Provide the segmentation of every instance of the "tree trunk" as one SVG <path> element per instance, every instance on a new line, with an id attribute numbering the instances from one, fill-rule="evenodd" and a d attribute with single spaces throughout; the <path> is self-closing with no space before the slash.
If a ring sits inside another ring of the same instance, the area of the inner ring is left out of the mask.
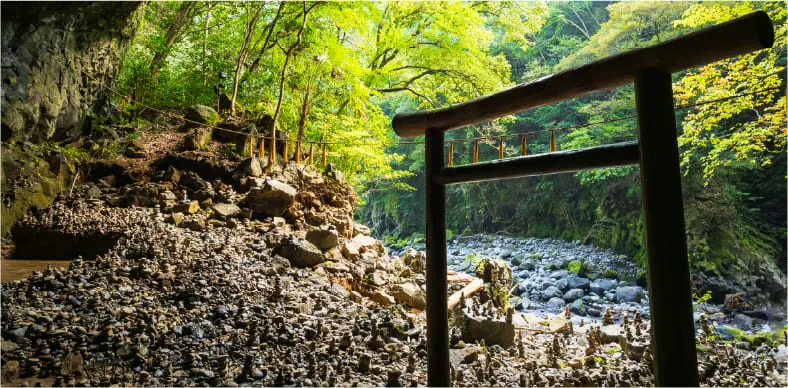
<path id="1" fill-rule="evenodd" d="M 297 142 L 297 150 L 301 150 L 301 145 L 303 141 L 305 129 L 305 125 L 308 113 L 310 106 L 310 98 L 312 90 L 312 86 L 310 82 L 307 86 L 302 104 L 298 127 Z"/>
<path id="2" fill-rule="evenodd" d="M 188 1 L 190 2 L 183 2 L 166 33 L 164 39 L 164 47 L 156 52 L 149 66 L 149 70 L 154 79 L 159 75 L 162 65 L 163 60 L 167 57 L 170 49 L 180 35 L 185 26 L 190 22 L 192 13 L 197 3 Z"/>
<path id="3" fill-rule="evenodd" d="M 307 22 L 308 12 L 315 7 L 318 3 L 313 4 L 311 7 L 307 8 L 305 1 L 303 4 L 304 9 L 302 25 L 298 33 L 296 41 L 287 49 L 284 63 L 282 68 L 280 80 L 278 102 L 273 116 L 272 135 L 272 151 L 275 150 L 275 143 L 278 120 L 281 110 L 286 72 L 291 58 L 295 50 L 301 43 L 302 38 Z M 268 166 L 273 166 L 276 156 L 274 152 L 271 152 L 272 162 Z"/>
<path id="4" fill-rule="evenodd" d="M 265 5 L 264 3 L 263 6 L 259 7 L 253 16 L 246 25 L 244 38 L 236 66 L 233 82 L 231 102 L 231 115 L 235 115 L 236 102 L 239 82 L 242 69 L 244 68 L 244 64 L 248 55 L 251 43 L 252 37 L 254 34 L 254 28 L 262 13 L 262 9 Z"/>
<path id="5" fill-rule="evenodd" d="M 208 30 L 213 6 L 209 0 L 207 6 L 207 12 L 204 25 L 204 32 L 202 52 L 202 62 L 203 84 L 205 86 L 207 86 L 208 80 L 207 51 L 208 35 Z"/>
<path id="6" fill-rule="evenodd" d="M 242 75 L 240 82 L 243 83 L 247 77 L 255 71 L 261 62 L 262 57 L 264 56 L 268 49 L 274 46 L 275 44 L 271 42 L 271 37 L 275 27 L 279 20 L 282 11 L 286 2 L 282 1 L 273 20 L 266 26 L 267 31 L 265 40 L 264 40 L 262 45 L 259 49 L 259 55 L 253 60 L 251 64 L 248 68 L 246 72 Z M 256 43 L 254 49 L 257 50 Z"/>

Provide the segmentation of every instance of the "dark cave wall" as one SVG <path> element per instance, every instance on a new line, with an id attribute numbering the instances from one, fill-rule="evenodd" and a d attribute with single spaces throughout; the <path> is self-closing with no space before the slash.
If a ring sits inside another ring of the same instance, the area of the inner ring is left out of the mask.
<path id="1" fill-rule="evenodd" d="M 108 91 L 102 86 L 108 85 L 116 74 L 141 18 L 142 2 L 73 2 L 67 3 L 15 2 L 1 2 L 2 30 L 0 54 L 2 66 L 2 141 L 12 143 L 24 140 L 34 142 L 73 140 L 81 133 L 90 111 L 99 111 L 106 100 Z"/>

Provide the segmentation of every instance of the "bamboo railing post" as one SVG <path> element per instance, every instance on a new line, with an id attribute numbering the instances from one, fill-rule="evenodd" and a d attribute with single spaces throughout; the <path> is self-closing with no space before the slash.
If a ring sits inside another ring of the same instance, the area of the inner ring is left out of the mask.
<path id="1" fill-rule="evenodd" d="M 479 151 L 479 141 L 477 140 L 474 141 L 473 154 L 473 163 L 478 163 Z"/>
<path id="2" fill-rule="evenodd" d="M 550 131 L 550 152 L 554 152 L 556 151 L 555 142 L 555 133 L 554 131 Z"/>
<path id="3" fill-rule="evenodd" d="M 454 146 L 454 142 L 449 142 L 449 148 L 448 163 L 448 167 L 452 167 L 453 166 Z"/>
<path id="4" fill-rule="evenodd" d="M 526 139 L 526 135 L 524 134 L 522 135 L 521 136 L 521 156 L 525 156 L 527 155 L 526 144 L 527 146 Z"/>
<path id="5" fill-rule="evenodd" d="M 295 159 L 296 163 L 300 164 L 301 160 L 301 142 L 299 141 L 296 142 L 295 153 Z"/>
<path id="6" fill-rule="evenodd" d="M 276 136 L 272 135 L 270 150 L 269 161 L 270 161 L 269 166 L 272 167 L 276 164 Z"/>
<path id="7" fill-rule="evenodd" d="M 260 160 L 261 159 L 263 159 L 265 155 L 265 148 L 264 146 L 265 136 L 261 136 L 259 146 L 258 152 Z"/>
<path id="8" fill-rule="evenodd" d="M 504 137 L 500 135 L 499 140 L 498 159 L 501 160 L 504 158 Z"/>
<path id="9" fill-rule="evenodd" d="M 324 167 L 327 166 L 327 143 L 323 143 L 322 159 L 322 163 Z"/>
<path id="10" fill-rule="evenodd" d="M 289 161 L 288 145 L 288 141 L 286 140 L 284 141 L 283 154 L 283 159 L 285 164 L 287 164 Z"/>
<path id="11" fill-rule="evenodd" d="M 314 164 L 314 143 L 310 143 L 309 154 L 309 164 L 312 165 Z"/>

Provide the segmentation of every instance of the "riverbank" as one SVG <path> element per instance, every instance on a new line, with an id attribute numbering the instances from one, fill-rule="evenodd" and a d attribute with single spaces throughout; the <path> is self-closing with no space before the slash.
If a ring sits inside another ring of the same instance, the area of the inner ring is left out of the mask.
<path id="1" fill-rule="evenodd" d="M 4 241 L 4 255 L 30 257 L 71 255 L 69 267 L 35 271 L 28 279 L 2 284 L 2 385 L 20 384 L 186 386 L 290 385 L 337 386 L 422 385 L 426 383 L 426 349 L 424 260 L 422 256 L 394 255 L 352 218 L 355 196 L 336 169 L 281 163 L 266 173 L 259 159 L 245 159 L 229 165 L 212 164 L 205 154 L 188 152 L 168 154 L 144 164 L 140 181 L 120 181 L 110 167 L 95 170 L 70 196 L 61 195 L 50 208 L 27 214 Z M 637 311 L 621 311 L 600 322 L 566 309 L 548 316 L 523 306 L 523 292 L 517 294 L 524 310 L 507 315 L 485 290 L 467 298 L 451 311 L 451 357 L 454 386 L 579 385 L 652 385 L 649 321 Z M 703 385 L 784 385 L 788 350 L 779 338 L 761 339 L 747 348 L 708 334 L 698 340 Z M 513 243 L 493 237 L 491 243 L 467 241 L 452 254 L 452 268 L 464 269 L 464 252 L 508 254 L 499 248 Z M 533 273 L 555 284 L 553 261 L 549 248 Z M 537 288 L 528 289 L 518 264 L 517 284 L 538 307 Z M 507 256 L 509 266 L 520 256 L 520 245 Z M 457 292 L 465 283 L 453 282 L 449 292 Z M 521 249 L 545 244 L 524 241 Z M 631 276 L 622 266 L 620 276 Z"/>

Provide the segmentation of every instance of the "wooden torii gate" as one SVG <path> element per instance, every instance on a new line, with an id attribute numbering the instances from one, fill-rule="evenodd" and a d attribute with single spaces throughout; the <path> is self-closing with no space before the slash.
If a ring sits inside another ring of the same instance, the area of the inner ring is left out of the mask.
<path id="1" fill-rule="evenodd" d="M 727 58 L 771 47 L 775 39 L 771 21 L 765 12 L 759 11 L 719 25 L 651 47 L 631 51 L 510 88 L 503 91 L 438 110 L 396 114 L 392 124 L 395 131 L 401 137 L 425 136 L 426 204 L 426 245 L 428 386 L 449 386 L 449 340 L 447 306 L 447 276 L 445 185 L 558 173 L 635 164 L 640 166 L 647 255 L 647 275 L 652 327 L 652 352 L 657 386 L 698 386 L 697 363 L 678 151 L 672 89 L 671 73 L 703 65 Z M 444 167 L 444 132 L 552 103 L 627 84 L 634 81 L 638 124 L 638 141 L 501 160 L 456 167 Z"/>

